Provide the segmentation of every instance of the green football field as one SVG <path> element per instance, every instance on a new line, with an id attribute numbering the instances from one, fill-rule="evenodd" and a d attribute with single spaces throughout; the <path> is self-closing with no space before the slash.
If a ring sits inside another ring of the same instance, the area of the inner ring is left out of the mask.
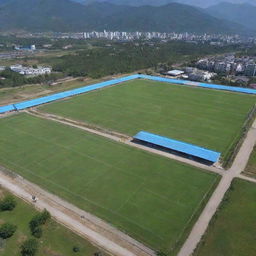
<path id="1" fill-rule="evenodd" d="M 84 209 L 102 218 L 128 233 L 133 237 L 155 249 L 170 252 L 176 249 L 177 244 L 183 240 L 190 230 L 193 220 L 201 209 L 204 200 L 211 192 L 219 178 L 217 175 L 200 170 L 135 148 L 100 137 L 52 121 L 44 120 L 24 113 L 0 119 L 0 164 L 18 173 L 22 176 Z"/>
<path id="2" fill-rule="evenodd" d="M 246 119 L 247 115 L 255 103 L 255 96 L 246 95 L 206 89 L 202 88 L 196 88 L 146 80 L 134 80 L 108 88 L 85 94 L 65 100 L 42 106 L 40 110 L 83 121 L 88 122 L 105 128 L 133 136 L 138 132 L 142 130 L 154 133 L 201 146 L 220 152 L 225 157 L 233 143 L 239 139 L 242 127 Z"/>
<path id="3" fill-rule="evenodd" d="M 194 256 L 247 256 L 256 255 L 256 248 L 255 237 L 256 223 L 255 219 L 256 209 L 256 205 L 255 201 L 256 195 L 256 184 L 237 179 L 233 183 L 232 188 L 226 195 L 224 200 L 217 214 L 210 225 L 206 234 L 198 249 L 194 254 Z"/>

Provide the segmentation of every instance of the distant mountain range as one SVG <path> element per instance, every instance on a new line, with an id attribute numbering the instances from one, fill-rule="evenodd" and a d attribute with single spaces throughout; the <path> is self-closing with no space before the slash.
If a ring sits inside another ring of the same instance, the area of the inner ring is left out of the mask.
<path id="1" fill-rule="evenodd" d="M 185 32 L 204 33 L 246 33 L 249 31 L 245 27 L 236 23 L 217 18 L 209 14 L 210 10 L 204 10 L 194 7 L 177 3 L 173 3 L 163 6 L 141 6 L 137 7 L 124 5 L 115 5 L 108 3 L 93 3 L 85 5 L 68 0 L 0 0 L 0 30 L 54 31 L 62 32 L 79 31 L 89 31 L 96 30 L 100 31 L 107 30 L 132 31 Z"/>
<path id="2" fill-rule="evenodd" d="M 252 0 L 72 0 L 83 4 L 88 4 L 98 2 L 106 2 L 114 4 L 122 5 L 139 6 L 147 5 L 156 6 L 160 6 L 165 5 L 176 2 L 179 3 L 205 8 L 215 5 L 216 5 L 225 1 L 226 2 L 235 4 L 248 3 L 256 5 L 256 1 Z"/>
<path id="3" fill-rule="evenodd" d="M 207 13 L 217 18 L 229 20 L 229 21 L 238 23 L 248 28 L 249 29 L 255 29 L 256 27 L 256 6 L 254 6 L 250 4 L 232 4 L 223 2 L 217 5 L 212 6 L 207 9 Z"/>

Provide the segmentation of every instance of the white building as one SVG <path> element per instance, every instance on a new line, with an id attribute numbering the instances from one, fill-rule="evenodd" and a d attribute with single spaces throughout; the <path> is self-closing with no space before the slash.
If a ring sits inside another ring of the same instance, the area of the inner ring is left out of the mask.
<path id="1" fill-rule="evenodd" d="M 14 65 L 10 66 L 10 69 L 13 71 L 18 73 L 22 75 L 28 75 L 35 76 L 49 74 L 53 71 L 52 70 L 50 67 L 39 67 L 35 68 L 29 67 L 25 67 L 21 65 L 17 64 L 18 65 Z"/>
<path id="2" fill-rule="evenodd" d="M 167 75 L 176 77 L 179 76 L 183 75 L 184 73 L 184 71 L 178 70 L 170 70 L 172 71 L 168 71 L 167 74 Z"/>

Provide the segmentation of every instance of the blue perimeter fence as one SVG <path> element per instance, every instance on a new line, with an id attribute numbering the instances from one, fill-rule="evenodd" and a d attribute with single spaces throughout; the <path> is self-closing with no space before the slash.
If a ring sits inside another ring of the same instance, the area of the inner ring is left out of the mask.
<path id="1" fill-rule="evenodd" d="M 9 105 L 1 106 L 0 109 L 0 114 L 7 112 L 21 110 L 32 107 L 62 99 L 73 96 L 88 92 L 99 89 L 109 86 L 132 80 L 141 78 L 142 79 L 146 79 L 150 80 L 170 83 L 190 86 L 194 86 L 213 89 L 230 91 L 234 92 L 250 94 L 256 94 L 256 90 L 239 87 L 235 87 L 219 85 L 211 84 L 182 80 L 153 76 L 138 74 L 128 76 L 99 83 L 91 85 L 86 86 L 79 88 L 58 93 L 51 95 L 38 98 Z"/>

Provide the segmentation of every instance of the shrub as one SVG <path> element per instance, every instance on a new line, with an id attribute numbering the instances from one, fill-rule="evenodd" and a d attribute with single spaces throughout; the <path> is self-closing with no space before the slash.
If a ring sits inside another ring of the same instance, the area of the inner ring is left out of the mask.
<path id="1" fill-rule="evenodd" d="M 94 252 L 94 256 L 102 256 L 104 255 L 100 252 L 96 252 L 95 254 Z"/>
<path id="2" fill-rule="evenodd" d="M 32 233 L 38 226 L 39 228 L 40 222 L 40 217 L 37 213 L 37 215 L 35 215 L 29 223 L 29 226 Z"/>
<path id="3" fill-rule="evenodd" d="M 80 249 L 78 246 L 74 246 L 73 248 L 73 252 L 77 253 L 78 251 L 79 253 Z"/>
<path id="4" fill-rule="evenodd" d="M 32 235 L 36 237 L 36 238 L 40 238 L 42 235 L 42 228 L 41 230 L 40 226 L 45 224 L 50 218 L 51 217 L 50 213 L 46 210 L 43 211 L 43 212 L 36 215 L 35 215 L 29 223 L 29 225 Z"/>
<path id="5" fill-rule="evenodd" d="M 40 225 L 44 225 L 51 217 L 50 213 L 45 209 L 44 210 L 40 215 Z"/>
<path id="6" fill-rule="evenodd" d="M 31 231 L 33 236 L 37 238 L 41 238 L 42 236 L 42 227 L 41 229 L 38 225 L 38 227 L 34 228 L 35 229 Z"/>
<path id="7" fill-rule="evenodd" d="M 0 203 L 0 210 L 3 211 L 12 211 L 16 206 L 16 202 L 14 198 L 15 197 L 10 196 L 6 196 Z"/>
<path id="8" fill-rule="evenodd" d="M 34 256 L 36 253 L 38 249 L 38 243 L 36 239 L 29 239 L 25 241 L 21 246 L 21 255 L 24 256 Z"/>
<path id="9" fill-rule="evenodd" d="M 157 254 L 157 256 L 168 256 L 166 254 L 160 251 L 158 251 Z"/>
<path id="10" fill-rule="evenodd" d="M 3 224 L 0 228 L 0 236 L 2 239 L 6 239 L 11 237 L 15 232 L 17 228 L 15 225 L 7 223 Z"/>

